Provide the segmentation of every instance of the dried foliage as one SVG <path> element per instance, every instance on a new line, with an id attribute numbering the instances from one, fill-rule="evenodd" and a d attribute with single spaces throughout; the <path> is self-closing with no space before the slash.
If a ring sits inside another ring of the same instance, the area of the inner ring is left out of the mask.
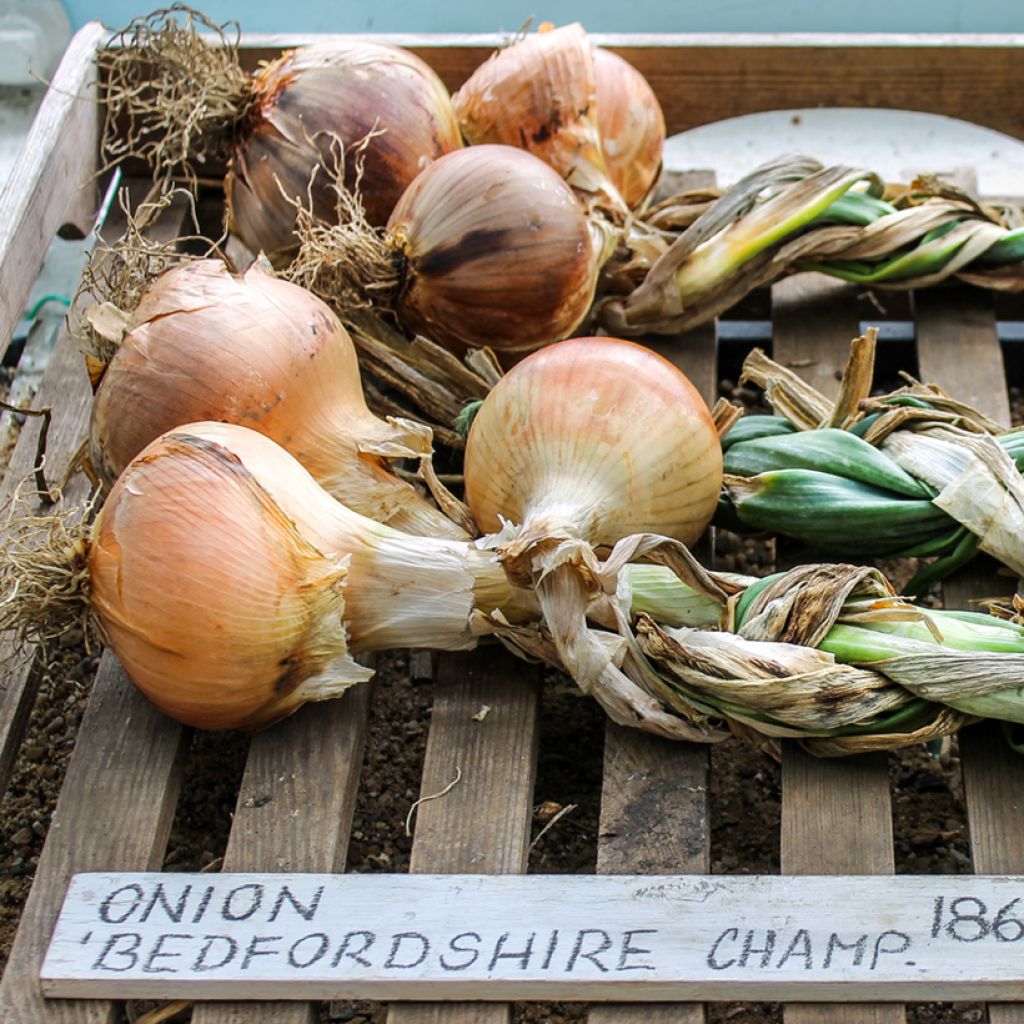
<path id="1" fill-rule="evenodd" d="M 180 3 L 134 20 L 116 35 L 97 57 L 101 83 L 100 97 L 106 111 L 101 149 L 109 165 L 133 156 L 147 161 L 157 181 L 165 181 L 177 173 L 194 185 L 197 167 L 224 158 L 236 126 L 244 119 L 253 103 L 249 76 L 240 66 L 237 53 L 239 33 L 237 22 L 218 25 L 200 12 Z M 212 39 L 204 39 L 200 31 L 211 33 Z"/>
<path id="2" fill-rule="evenodd" d="M 26 646 L 50 642 L 76 627 L 87 637 L 93 627 L 89 607 L 90 581 L 88 563 L 90 526 L 94 504 L 91 500 L 81 507 L 51 509 L 52 494 L 35 492 L 27 479 L 15 492 L 3 511 L 3 528 L 0 537 L 0 631 L 10 631 L 17 644 Z"/>

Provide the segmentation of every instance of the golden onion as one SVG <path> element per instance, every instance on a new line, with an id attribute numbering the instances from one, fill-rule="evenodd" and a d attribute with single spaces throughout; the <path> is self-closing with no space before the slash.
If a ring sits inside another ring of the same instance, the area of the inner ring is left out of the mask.
<path id="1" fill-rule="evenodd" d="M 592 46 L 581 24 L 573 24 L 556 29 L 547 25 L 490 56 L 451 98 L 464 137 L 472 144 L 497 143 L 520 147 L 543 159 L 576 189 L 604 195 L 618 210 L 625 207 L 609 173 L 600 139 L 597 85 Z"/>
<path id="2" fill-rule="evenodd" d="M 88 557 L 91 609 L 131 680 L 159 709 L 183 722 L 203 728 L 261 728 L 308 701 L 330 698 L 370 673 L 352 659 L 351 652 L 421 646 L 444 650 L 470 649 L 487 628 L 479 615 L 499 608 L 513 622 L 532 609 L 530 595 L 512 592 L 492 555 L 464 542 L 406 535 L 357 514 L 331 498 L 289 454 L 263 435 L 234 424 L 201 423 L 175 428 L 149 445 L 119 478 L 94 523 Z"/>
<path id="3" fill-rule="evenodd" d="M 379 419 L 366 408 L 354 346 L 338 318 L 322 301 L 298 286 L 266 274 L 257 264 L 242 275 L 232 275 L 221 261 L 209 259 L 179 264 L 153 280 L 127 322 L 124 336 L 97 389 L 91 415 L 90 458 L 100 477 L 110 484 L 145 446 L 168 429 L 197 420 L 219 420 L 246 425 L 274 439 L 301 461 L 326 490 L 361 513 L 408 532 L 463 538 L 465 534 L 407 483 L 388 470 L 388 458 L 429 456 L 432 447 L 429 429 L 408 421 Z"/>
<path id="4" fill-rule="evenodd" d="M 499 531 L 503 518 L 531 534 L 561 528 L 596 545 L 609 546 L 632 533 L 657 533 L 690 545 L 703 533 L 717 505 L 722 476 L 722 454 L 717 432 L 703 399 L 682 371 L 649 349 L 630 342 L 608 338 L 573 338 L 537 351 L 521 361 L 500 380 L 476 413 L 467 442 L 465 465 L 466 500 L 482 531 Z"/>
<path id="5" fill-rule="evenodd" d="M 622 641 L 592 631 L 589 620 L 602 610 L 617 627 L 623 610 L 608 598 L 618 589 L 620 569 L 633 557 L 655 556 L 672 559 L 674 546 L 692 543 L 707 526 L 716 507 L 722 479 L 722 454 L 715 426 L 698 392 L 678 368 L 644 347 L 610 338 L 575 338 L 540 350 L 521 361 L 499 381 L 478 410 L 468 437 L 465 461 L 466 500 L 482 529 L 501 532 L 493 542 L 512 583 L 533 586 L 557 661 L 586 693 L 593 695 L 615 721 L 674 738 L 699 739 L 702 733 L 671 712 L 646 684 L 630 675 Z M 602 565 L 596 549 L 612 547 L 612 553 Z"/>
<path id="6" fill-rule="evenodd" d="M 587 216 L 570 187 L 543 161 L 524 151 L 505 146 L 480 145 L 450 153 L 430 164 L 405 191 L 392 213 L 383 238 L 358 221 L 332 227 L 310 222 L 299 255 L 287 274 L 340 308 L 360 300 L 393 310 L 404 326 L 459 354 L 469 347 L 489 347 L 498 352 L 523 352 L 571 334 L 589 311 L 601 266 L 614 243 L 614 231 L 608 223 Z"/>

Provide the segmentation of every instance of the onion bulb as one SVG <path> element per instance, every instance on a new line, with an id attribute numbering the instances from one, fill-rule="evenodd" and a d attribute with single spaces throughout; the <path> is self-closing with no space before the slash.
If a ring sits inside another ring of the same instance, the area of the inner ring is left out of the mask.
<path id="1" fill-rule="evenodd" d="M 465 460 L 466 499 L 481 529 L 500 532 L 493 542 L 513 584 L 534 587 L 550 640 L 562 665 L 584 692 L 592 694 L 615 721 L 670 737 L 694 740 L 707 737 L 668 708 L 678 705 L 659 691 L 660 683 L 629 658 L 630 640 L 622 606 L 609 598 L 619 587 L 618 572 L 632 557 L 657 557 L 692 573 L 694 565 L 672 548 L 693 542 L 707 526 L 716 507 L 722 479 L 722 453 L 715 426 L 698 392 L 681 371 L 653 352 L 629 342 L 603 338 L 576 338 L 545 348 L 521 361 L 500 380 L 479 408 L 468 437 Z M 602 606 L 619 633 L 613 644 L 590 628 L 589 621 Z M 596 549 L 613 547 L 606 563 L 599 562 Z"/>
<path id="2" fill-rule="evenodd" d="M 722 481 L 722 454 L 717 432 L 703 399 L 683 372 L 651 350 L 630 342 L 607 338 L 574 338 L 538 351 L 521 361 L 500 380 L 477 411 L 468 438 L 465 459 L 466 500 L 482 531 L 499 531 L 504 518 L 534 537 L 550 530 L 564 530 L 597 546 L 610 546 L 631 533 L 654 532 L 690 545 L 702 534 L 716 509 Z"/>
<path id="3" fill-rule="evenodd" d="M 300 48 L 263 67 L 253 80 L 251 111 L 235 146 L 225 186 L 228 228 L 254 253 L 263 251 L 275 266 L 284 264 L 296 248 L 295 209 L 287 200 L 311 201 L 317 215 L 331 218 L 335 197 L 328 173 L 312 174 L 335 139 L 348 151 L 344 169 L 344 184 L 355 191 L 358 169 L 362 170 L 359 192 L 369 223 L 383 226 L 403 191 L 429 162 L 461 146 L 460 134 L 445 86 L 425 62 L 403 49 L 365 41 L 334 41 Z"/>
<path id="4" fill-rule="evenodd" d="M 111 483 L 146 445 L 171 428 L 200 419 L 242 423 L 274 439 L 296 457 L 330 493 L 359 512 L 408 532 L 465 538 L 465 534 L 412 487 L 387 469 L 388 458 L 429 456 L 431 449 L 430 430 L 410 421 L 377 419 L 365 405 L 354 346 L 340 321 L 322 301 L 298 286 L 273 277 L 254 265 L 243 275 L 232 275 L 221 261 L 211 259 L 182 263 L 154 279 L 126 323 L 117 351 L 101 379 L 93 404 L 90 434 L 90 460 L 103 481 Z"/>
<path id="5" fill-rule="evenodd" d="M 569 335 L 589 312 L 600 268 L 613 240 L 610 227 L 588 218 L 572 191 L 549 166 L 525 151 L 483 144 L 450 153 L 429 165 L 403 194 L 390 217 L 384 239 L 355 225 L 311 232 L 289 274 L 329 301 L 343 301 L 354 290 L 394 310 L 405 327 L 459 353 L 471 347 L 488 346 L 498 352 L 525 351 Z"/>
<path id="6" fill-rule="evenodd" d="M 289 454 L 263 435 L 234 424 L 202 423 L 178 427 L 154 441 L 122 473 L 94 523 L 88 555 L 91 609 L 131 680 L 157 707 L 184 723 L 204 728 L 258 728 L 288 714 L 307 701 L 335 696 L 370 673 L 352 659 L 352 653 L 397 647 L 472 648 L 486 628 L 480 614 L 499 608 L 512 621 L 530 613 L 530 597 L 512 593 L 492 555 L 464 542 L 408 536 L 359 515 L 332 499 Z"/>
<path id="7" fill-rule="evenodd" d="M 664 116 L 656 95 L 644 76 L 628 62 L 610 51 L 595 46 L 593 53 L 596 82 L 598 126 L 605 163 L 612 181 L 628 206 L 633 210 L 641 205 L 653 188 L 660 174 L 666 131 Z"/>
<path id="8" fill-rule="evenodd" d="M 546 26 L 494 54 L 476 70 L 451 99 L 464 136 L 471 144 L 498 143 L 521 147 L 544 160 L 578 190 L 605 195 L 615 209 L 625 212 L 625 205 L 609 171 L 601 143 L 598 88 L 592 45 L 581 25 L 573 24 L 556 29 Z"/>

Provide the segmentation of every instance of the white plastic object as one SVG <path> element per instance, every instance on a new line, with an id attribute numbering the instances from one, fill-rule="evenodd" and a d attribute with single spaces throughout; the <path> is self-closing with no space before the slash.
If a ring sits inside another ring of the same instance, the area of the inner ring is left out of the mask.
<path id="1" fill-rule="evenodd" d="M 37 85 L 41 79 L 45 81 L 52 75 L 71 36 L 70 23 L 60 0 L 0 0 L 0 85 Z"/>

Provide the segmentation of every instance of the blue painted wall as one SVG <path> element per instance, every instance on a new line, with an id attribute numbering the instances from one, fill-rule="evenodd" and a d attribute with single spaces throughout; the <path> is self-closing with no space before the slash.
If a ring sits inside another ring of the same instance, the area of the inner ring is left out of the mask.
<path id="1" fill-rule="evenodd" d="M 1024 0 L 784 0 L 719 0 L 711 5 L 690 0 L 591 0 L 587 5 L 576 0 L 549 0 L 545 6 L 525 0 L 359 0 L 301 0 L 297 4 L 279 0 L 195 0 L 195 5 L 217 20 L 237 19 L 245 30 L 257 32 L 492 32 L 518 29 L 530 16 L 559 23 L 578 20 L 591 32 L 784 32 L 811 31 L 1024 33 Z M 94 18 L 115 28 L 161 4 L 154 0 L 63 0 L 74 28 Z"/>

